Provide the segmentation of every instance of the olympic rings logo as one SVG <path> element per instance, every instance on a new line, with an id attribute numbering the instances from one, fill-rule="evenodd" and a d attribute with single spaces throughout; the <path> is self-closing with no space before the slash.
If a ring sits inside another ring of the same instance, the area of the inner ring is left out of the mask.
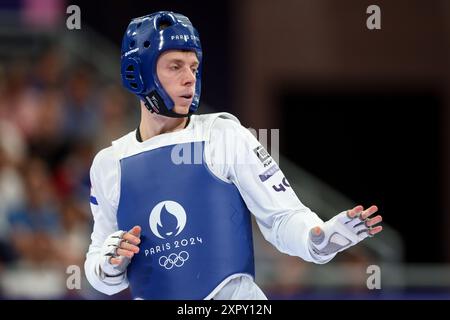
<path id="1" fill-rule="evenodd" d="M 188 252 L 182 250 L 179 254 L 173 253 L 168 256 L 169 257 L 163 256 L 162 255 L 159 259 L 159 265 L 169 270 L 173 268 L 173 266 L 179 267 L 183 266 L 184 262 L 188 260 L 189 256 Z"/>

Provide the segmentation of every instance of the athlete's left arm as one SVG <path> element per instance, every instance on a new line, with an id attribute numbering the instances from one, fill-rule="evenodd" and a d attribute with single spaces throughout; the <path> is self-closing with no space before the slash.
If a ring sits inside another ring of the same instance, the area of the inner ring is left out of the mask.
<path id="1" fill-rule="evenodd" d="M 233 182 L 239 190 L 248 208 L 253 214 L 264 237 L 280 251 L 295 256 L 317 263 L 325 263 L 329 261 L 339 252 L 381 231 L 382 226 L 374 226 L 381 221 L 381 215 L 371 219 L 368 218 L 378 210 L 375 205 L 365 210 L 361 205 L 343 212 L 326 222 L 321 219 L 300 201 L 283 173 L 274 160 L 248 130 L 236 122 L 217 118 L 211 131 L 210 147 L 212 168 L 221 177 Z"/>

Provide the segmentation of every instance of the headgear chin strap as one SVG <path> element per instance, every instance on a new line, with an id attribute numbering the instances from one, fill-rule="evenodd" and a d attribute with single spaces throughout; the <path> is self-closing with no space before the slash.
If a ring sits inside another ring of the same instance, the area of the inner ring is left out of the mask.
<path id="1" fill-rule="evenodd" d="M 163 100 L 156 90 L 154 90 L 144 97 L 144 101 L 143 101 L 145 106 L 150 112 L 174 118 L 180 118 L 189 117 L 193 112 L 190 111 L 186 114 L 181 114 L 174 112 L 176 111 L 168 110 Z"/>
<path id="2" fill-rule="evenodd" d="M 139 96 L 149 111 L 169 117 L 179 118 L 187 117 L 194 113 L 199 107 L 201 88 L 202 49 L 198 33 L 186 16 L 167 11 L 161 11 L 148 15 L 133 19 L 128 26 L 122 42 L 121 61 L 121 75 L 123 85 L 133 93 Z M 193 100 L 186 115 L 174 112 L 174 103 L 161 84 L 157 76 L 156 66 L 158 58 L 162 53 L 169 50 L 175 50 L 192 51 L 196 53 L 199 64 L 196 76 L 196 85 Z"/>

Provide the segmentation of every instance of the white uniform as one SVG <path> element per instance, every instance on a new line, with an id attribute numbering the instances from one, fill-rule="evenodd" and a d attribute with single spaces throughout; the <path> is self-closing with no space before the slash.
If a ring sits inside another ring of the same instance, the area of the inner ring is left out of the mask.
<path id="1" fill-rule="evenodd" d="M 120 139 L 120 143 L 126 146 L 128 155 L 133 155 L 169 144 L 183 143 L 188 140 L 200 130 L 208 130 L 209 140 L 205 142 L 205 159 L 209 169 L 216 177 L 226 182 L 235 184 L 250 211 L 255 217 L 263 236 L 281 252 L 313 262 L 317 262 L 311 255 L 308 249 L 308 233 L 311 228 L 323 224 L 322 220 L 308 208 L 301 203 L 292 188 L 288 187 L 287 181 L 283 184 L 284 175 L 272 158 L 265 153 L 257 139 L 230 114 L 222 114 L 192 115 L 187 127 L 179 131 L 161 134 L 140 143 L 136 138 L 136 131 L 131 132 Z M 114 286 L 104 283 L 97 275 L 95 269 L 98 262 L 102 244 L 109 235 L 118 230 L 116 215 L 118 207 L 120 191 L 120 164 L 112 146 L 99 152 L 94 159 L 91 170 L 92 195 L 98 204 L 90 204 L 95 222 L 85 266 L 86 276 L 93 287 L 99 291 L 109 295 L 117 293 L 128 287 L 126 276 L 120 284 Z M 235 279 L 231 277 L 228 282 L 215 290 L 215 299 L 267 299 L 250 276 L 236 275 Z"/>

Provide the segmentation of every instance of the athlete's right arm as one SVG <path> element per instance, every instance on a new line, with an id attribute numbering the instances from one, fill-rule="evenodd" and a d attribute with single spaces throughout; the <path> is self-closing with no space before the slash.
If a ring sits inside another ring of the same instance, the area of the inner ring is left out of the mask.
<path id="1" fill-rule="evenodd" d="M 119 169 L 118 164 L 113 155 L 112 148 L 107 148 L 98 153 L 93 162 L 90 173 L 91 185 L 91 194 L 90 199 L 91 209 L 94 220 L 94 225 L 89 250 L 86 256 L 85 267 L 86 276 L 91 285 L 97 290 L 103 293 L 110 295 L 117 293 L 128 287 L 128 281 L 126 277 L 126 267 L 133 255 L 140 250 L 137 246 L 139 242 L 140 227 L 136 226 L 129 232 L 118 230 L 116 217 L 119 191 Z"/>

